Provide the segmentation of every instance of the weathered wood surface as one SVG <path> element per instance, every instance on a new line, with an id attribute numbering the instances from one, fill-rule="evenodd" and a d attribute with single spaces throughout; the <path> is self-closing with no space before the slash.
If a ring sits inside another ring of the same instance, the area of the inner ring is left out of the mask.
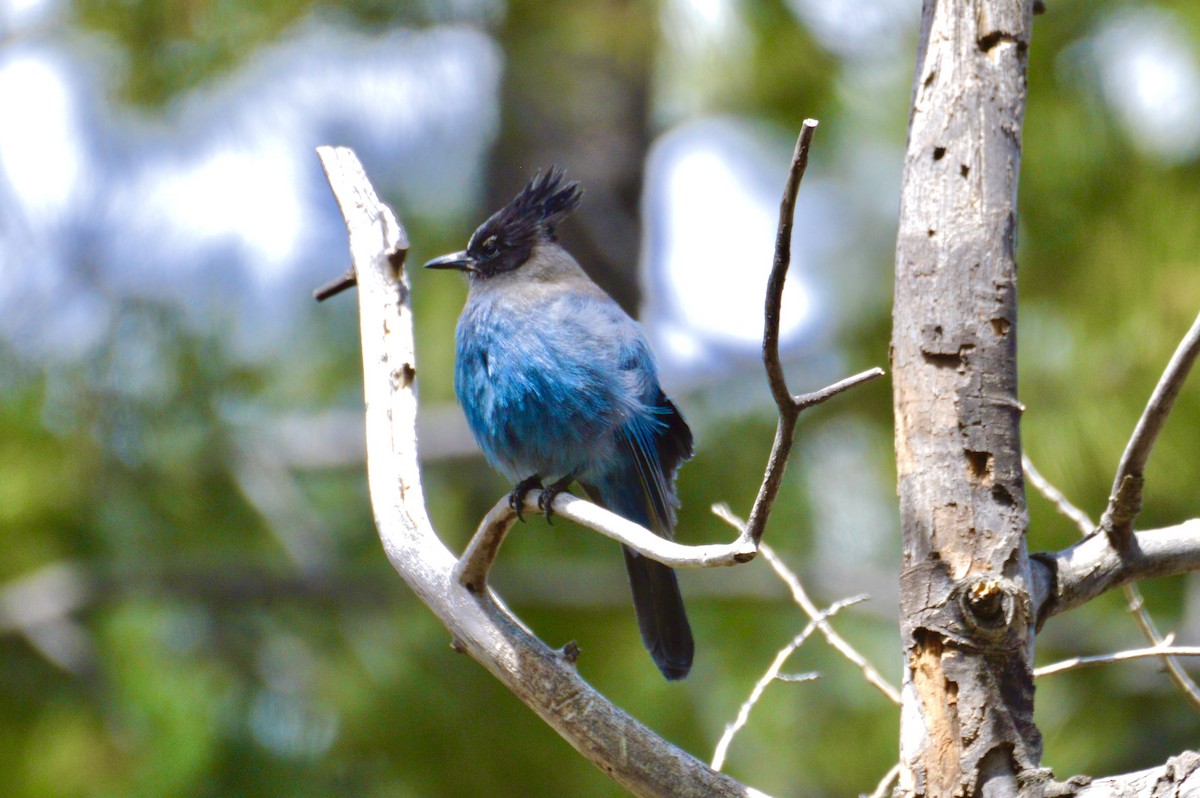
<path id="1" fill-rule="evenodd" d="M 1032 14 L 1031 1 L 925 0 L 914 82 L 913 106 L 904 171 L 896 264 L 892 365 L 900 503 L 904 539 L 901 584 L 902 637 L 906 662 L 901 735 L 901 793 L 914 796 L 1013 795 L 1019 793 L 1018 776 L 1040 764 L 1040 737 L 1033 723 L 1032 622 L 1025 536 L 1027 517 L 1021 468 L 1016 360 L 1016 194 L 1026 84 L 1026 54 Z"/>

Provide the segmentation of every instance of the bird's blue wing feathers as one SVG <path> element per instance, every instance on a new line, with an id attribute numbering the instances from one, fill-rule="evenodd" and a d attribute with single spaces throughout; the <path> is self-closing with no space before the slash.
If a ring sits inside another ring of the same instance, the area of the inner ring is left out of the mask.
<path id="1" fill-rule="evenodd" d="M 692 436 L 676 407 L 661 391 L 653 357 L 639 326 L 608 298 L 568 291 L 548 299 L 533 315 L 518 320 L 486 303 L 468 309 L 460 321 L 455 386 L 473 432 L 488 459 L 515 481 L 536 473 L 548 480 L 571 474 L 599 488 L 608 507 L 662 535 L 670 535 L 674 522 L 674 476 L 678 466 L 692 454 Z"/>
<path id="2" fill-rule="evenodd" d="M 636 398 L 636 403 L 630 408 L 620 432 L 625 455 L 622 459 L 625 465 L 621 494 L 626 513 L 639 510 L 636 519 L 658 534 L 672 537 L 675 517 L 674 509 L 678 504 L 674 488 L 675 474 L 680 464 L 690 458 L 693 452 L 693 441 L 691 432 L 677 408 L 665 395 L 658 384 L 657 371 L 647 343 L 640 332 L 628 339 L 619 356 L 620 368 L 627 376 L 626 381 L 630 394 Z M 631 495 L 635 486 L 637 495 Z"/>
<path id="3" fill-rule="evenodd" d="M 631 418 L 621 430 L 630 463 L 636 476 L 643 508 L 641 521 L 657 534 L 672 538 L 675 518 L 674 509 L 678 504 L 674 488 L 674 477 L 679 465 L 693 454 L 692 434 L 675 405 L 659 391 L 659 403 L 650 408 L 651 413 Z M 625 496 L 625 503 L 632 503 L 634 496 Z M 627 480 L 625 486 L 627 492 L 630 486 Z"/>

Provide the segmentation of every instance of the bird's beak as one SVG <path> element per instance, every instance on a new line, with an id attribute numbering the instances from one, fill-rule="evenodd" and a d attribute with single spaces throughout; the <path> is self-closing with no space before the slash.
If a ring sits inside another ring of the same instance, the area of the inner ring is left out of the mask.
<path id="1" fill-rule="evenodd" d="M 431 269 L 452 269 L 467 272 L 472 272 L 476 271 L 475 260 L 464 251 L 438 257 L 424 264 L 424 268 Z"/>

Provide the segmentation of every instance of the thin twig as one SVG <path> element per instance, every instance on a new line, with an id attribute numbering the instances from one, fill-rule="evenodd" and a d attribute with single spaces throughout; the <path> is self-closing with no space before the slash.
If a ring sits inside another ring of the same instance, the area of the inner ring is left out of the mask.
<path id="1" fill-rule="evenodd" d="M 1158 629 L 1153 618 L 1144 605 L 1144 599 L 1139 588 L 1131 583 L 1123 587 L 1128 607 L 1144 637 L 1151 643 L 1152 647 L 1168 645 L 1174 637 L 1173 632 L 1163 636 Z M 1177 685 L 1197 710 L 1200 710 L 1200 688 L 1185 670 L 1172 653 L 1169 652 L 1161 656 L 1168 675 Z"/>
<path id="2" fill-rule="evenodd" d="M 830 617 L 846 607 L 867 599 L 865 595 L 848 598 L 834 603 L 827 609 L 819 614 L 819 620 L 814 619 L 795 637 L 777 653 L 771 664 L 763 675 L 756 683 L 749 696 L 741 706 L 734 722 L 727 726 L 715 749 L 711 766 L 713 770 L 720 771 L 726 758 L 729 747 L 735 735 L 746 725 L 750 711 L 759 700 L 769 684 L 778 678 L 780 672 L 787 659 L 817 630 L 819 621 Z"/>
<path id="3" fill-rule="evenodd" d="M 568 493 L 559 493 L 552 505 L 553 513 L 592 529 L 649 558 L 674 568 L 706 568 L 731 566 L 749 562 L 757 553 L 757 548 L 743 531 L 735 541 L 728 544 L 686 545 L 658 536 L 647 529 L 597 505 Z M 484 518 L 455 568 L 455 579 L 478 595 L 486 588 L 487 575 L 503 540 L 518 516 L 506 496 L 498 501 Z M 532 490 L 525 495 L 525 510 L 538 512 L 539 490 Z"/>
<path id="4" fill-rule="evenodd" d="M 749 532 L 756 543 L 761 540 L 771 509 L 780 487 L 792 445 L 796 424 L 800 411 L 792 400 L 786 381 L 779 353 L 779 325 L 784 284 L 790 264 L 793 217 L 799 186 L 807 166 L 809 152 L 817 121 L 807 118 L 803 123 L 794 151 L 780 208 L 774 259 L 766 291 L 762 353 L 769 385 L 778 409 L 777 428 L 763 481 L 750 514 Z"/>
<path id="5" fill-rule="evenodd" d="M 1121 458 L 1113 484 L 1111 499 L 1101 519 L 1101 526 L 1117 551 L 1126 552 L 1132 541 L 1133 523 L 1141 509 L 1144 469 L 1157 438 L 1200 351 L 1200 316 L 1199 314 L 1175 351 L 1150 398 Z"/>
<path id="6" fill-rule="evenodd" d="M 869 798 L 885 798 L 891 786 L 897 780 L 900 770 L 900 763 L 896 763 L 884 776 L 880 781 L 875 790 Z"/>
<path id="7" fill-rule="evenodd" d="M 1039 473 L 1029 458 L 1023 454 L 1022 459 L 1023 466 L 1033 486 L 1064 515 L 1075 523 L 1085 539 L 1097 528 L 1086 513 L 1074 505 L 1051 483 Z M 1152 617 L 1146 609 L 1140 589 L 1133 583 L 1123 585 L 1127 606 L 1137 625 L 1153 648 L 1161 648 L 1172 635 L 1163 636 L 1159 631 Z M 1163 653 L 1161 657 L 1169 677 L 1185 695 L 1196 709 L 1200 711 L 1200 687 L 1185 671 L 1179 661 L 1168 653 Z M 1135 545 L 1131 549 L 1138 552 L 1137 556 L 1139 560 L 1146 557 L 1143 547 Z M 1120 557 L 1121 564 L 1126 566 L 1130 564 L 1124 557 Z M 1113 546 L 1114 553 L 1121 551 Z M 1037 616 L 1042 617 L 1040 607 Z M 1092 572 L 1099 572 L 1098 568 Z"/>
<path id="8" fill-rule="evenodd" d="M 783 682 L 794 683 L 812 681 L 820 678 L 819 672 L 804 672 L 806 673 L 788 674 L 781 673 L 776 676 L 776 680 Z"/>
<path id="9" fill-rule="evenodd" d="M 775 233 L 775 255 L 767 282 L 767 299 L 763 314 L 762 345 L 762 361 L 767 370 L 767 382 L 780 414 L 775 426 L 775 439 L 770 449 L 767 468 L 750 514 L 750 539 L 759 542 L 784 477 L 800 411 L 787 388 L 784 366 L 779 358 L 779 323 L 780 309 L 784 303 L 784 282 L 792 262 L 792 218 L 796 212 L 796 199 L 805 170 L 809 165 L 809 150 L 812 145 L 812 133 L 816 132 L 817 119 L 805 119 L 792 154 L 792 166 L 787 171 L 787 183 L 784 187 L 784 196 L 779 204 L 779 226 Z"/>
<path id="10" fill-rule="evenodd" d="M 1079 530 L 1082 536 L 1088 536 L 1095 530 L 1095 526 L 1087 514 L 1073 504 L 1051 483 L 1041 475 L 1027 455 L 1022 453 L 1022 465 L 1030 481 L 1042 496 L 1052 503 L 1059 513 L 1073 522 Z"/>
<path id="11" fill-rule="evenodd" d="M 321 302 L 344 291 L 357 284 L 357 278 L 353 266 L 342 275 L 326 283 L 314 290 L 313 294 L 316 301 Z"/>
<path id="12" fill-rule="evenodd" d="M 1176 646 L 1170 645 L 1173 636 L 1167 636 L 1162 644 L 1144 648 L 1129 650 L 1103 655 L 1076 657 L 1035 669 L 1034 676 L 1039 677 L 1047 676 L 1073 669 L 1145 658 L 1158 658 L 1187 656 L 1192 657 L 1200 656 L 1200 646 Z"/>
<path id="13" fill-rule="evenodd" d="M 875 367 L 839 381 L 820 390 L 791 397 L 786 409 L 780 409 L 775 437 L 762 484 L 752 509 L 746 531 L 755 543 L 761 541 L 765 526 L 783 478 L 792 446 L 799 414 L 804 410 L 821 403 L 849 389 L 883 376 L 884 372 L 881 368 Z"/>
<path id="14" fill-rule="evenodd" d="M 846 391 L 859 385 L 882 377 L 885 373 L 882 368 L 875 367 L 846 378 L 819 390 L 798 395 L 792 398 L 794 405 L 801 411 L 822 403 Z"/>
<path id="15" fill-rule="evenodd" d="M 759 552 L 789 589 L 795 602 L 817 624 L 819 629 L 830 645 L 860 669 L 867 681 L 881 692 L 895 705 L 901 706 L 901 698 L 898 690 L 884 678 L 872 664 L 833 629 L 823 617 L 817 607 L 808 595 L 799 578 L 766 543 L 759 543 Z M 712 512 L 739 530 L 744 528 L 744 523 L 732 513 L 726 505 L 713 505 Z"/>
<path id="16" fill-rule="evenodd" d="M 866 681 L 876 688 L 896 706 L 901 706 L 900 692 L 885 679 L 871 663 L 834 630 L 830 624 L 825 620 L 810 599 L 798 578 L 783 562 L 773 550 L 764 543 L 759 545 L 761 554 L 790 589 L 794 600 L 817 624 L 819 629 L 830 645 L 845 657 L 861 671 Z"/>
<path id="17" fill-rule="evenodd" d="M 750 514 L 747 530 L 755 544 L 760 541 L 784 475 L 794 438 L 795 428 L 800 412 L 854 386 L 882 376 L 883 370 L 876 368 L 854 376 L 816 392 L 793 396 L 788 388 L 779 352 L 779 327 L 783 290 L 791 258 L 791 241 L 795 208 L 799 187 L 806 170 L 813 136 L 818 123 L 815 119 L 806 119 L 802 124 L 793 155 L 780 207 L 774 256 L 766 290 L 762 355 L 769 385 L 778 410 L 777 428 L 763 481 Z"/>
<path id="18" fill-rule="evenodd" d="M 768 279 L 764 313 L 763 358 L 772 394 L 781 413 L 793 404 L 787 385 L 779 353 L 779 329 L 784 283 L 790 266 L 792 233 L 795 208 L 799 187 L 807 167 L 811 144 L 818 122 L 814 119 L 806 119 L 803 123 L 794 151 L 780 207 L 774 258 L 771 272 Z"/>

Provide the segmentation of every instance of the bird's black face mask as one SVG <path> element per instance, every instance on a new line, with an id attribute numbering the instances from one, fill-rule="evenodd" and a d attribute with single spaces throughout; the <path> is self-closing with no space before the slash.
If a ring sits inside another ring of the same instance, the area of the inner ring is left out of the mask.
<path id="1" fill-rule="evenodd" d="M 544 176 L 539 173 L 517 196 L 483 223 L 473 234 L 466 250 L 434 259 L 425 264 L 425 268 L 461 270 L 474 277 L 485 278 L 519 268 L 527 261 L 537 241 L 542 238 L 553 241 L 555 226 L 577 208 L 582 198 L 582 189 L 576 181 L 563 185 L 564 176 L 561 170 L 552 167 Z"/>

